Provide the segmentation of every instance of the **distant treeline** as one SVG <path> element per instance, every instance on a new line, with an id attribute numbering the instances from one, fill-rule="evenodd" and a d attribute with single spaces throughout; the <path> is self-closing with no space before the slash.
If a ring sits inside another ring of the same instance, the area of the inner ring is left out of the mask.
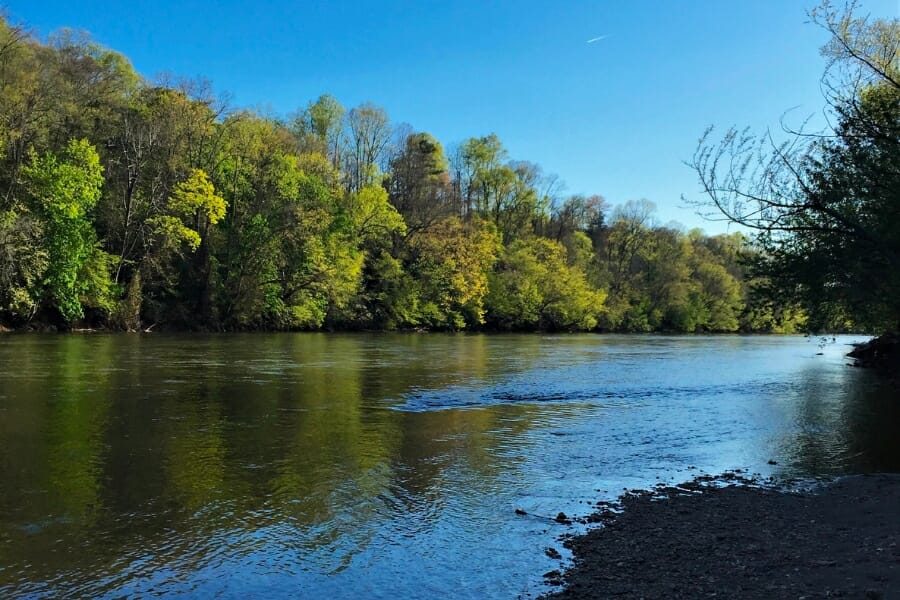
<path id="1" fill-rule="evenodd" d="M 800 312 L 752 300 L 745 263 L 755 252 L 741 234 L 713 236 L 654 225 L 651 202 L 631 202 L 611 210 L 600 196 L 561 196 L 559 181 L 531 162 L 512 160 L 496 135 L 470 138 L 448 152 L 431 136 L 391 122 L 383 109 L 367 103 L 347 111 L 327 94 L 287 118 L 227 109 L 204 83 L 142 79 L 123 56 L 69 31 L 41 41 L 6 20 L 0 24 L 0 324 L 15 328 L 92 326 L 116 329 L 375 329 L 420 328 L 432 330 L 789 331 L 803 323 Z"/>

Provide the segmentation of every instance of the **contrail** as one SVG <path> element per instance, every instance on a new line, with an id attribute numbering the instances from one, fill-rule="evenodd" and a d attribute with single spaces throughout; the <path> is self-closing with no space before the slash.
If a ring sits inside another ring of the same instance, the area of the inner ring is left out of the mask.
<path id="1" fill-rule="evenodd" d="M 593 43 L 605 39 L 609 36 L 607 35 L 603 35 L 587 40 L 587 44 Z"/>

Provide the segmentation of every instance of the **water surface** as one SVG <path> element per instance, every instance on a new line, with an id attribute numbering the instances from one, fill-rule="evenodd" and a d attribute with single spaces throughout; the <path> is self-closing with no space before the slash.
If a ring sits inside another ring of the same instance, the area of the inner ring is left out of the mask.
<path id="1" fill-rule="evenodd" d="M 617 496 L 623 490 L 735 467 L 790 478 L 900 469 L 900 402 L 872 374 L 845 366 L 848 337 L 826 344 L 800 337 L 326 335 L 318 334 L 177 336 L 0 336 L 0 597 L 285 597 L 383 598 L 440 596 L 513 598 L 545 592 L 540 574 L 560 566 L 542 553 L 568 528 L 533 515 L 585 514 L 588 502 Z"/>

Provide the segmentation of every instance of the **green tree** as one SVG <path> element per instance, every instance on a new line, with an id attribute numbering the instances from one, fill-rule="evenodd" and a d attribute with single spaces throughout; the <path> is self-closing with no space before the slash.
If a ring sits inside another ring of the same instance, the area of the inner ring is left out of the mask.
<path id="1" fill-rule="evenodd" d="M 692 161 L 711 205 L 727 219 L 757 231 L 755 239 L 761 250 L 754 274 L 767 285 L 763 290 L 778 304 L 798 303 L 807 311 L 811 329 L 866 329 L 876 331 L 900 329 L 900 19 L 876 20 L 854 16 L 854 2 L 839 11 L 826 2 L 810 16 L 832 36 L 823 51 L 830 64 L 825 80 L 826 95 L 837 125 L 826 135 L 808 136 L 800 132 L 781 145 L 767 137 L 759 138 L 732 129 L 716 144 L 707 132 Z"/>
<path id="2" fill-rule="evenodd" d="M 52 119 L 53 103 L 49 89 L 53 79 L 46 72 L 46 53 L 41 51 L 41 46 L 29 36 L 23 26 L 10 24 L 0 17 L 0 59 L 2 66 L 0 70 L 0 153 L 2 192 L 0 199 L 0 209 L 5 210 L 16 208 L 18 190 L 20 183 L 19 171 L 28 159 L 29 150 L 33 149 L 36 143 L 45 148 Z"/>
<path id="3" fill-rule="evenodd" d="M 476 214 L 485 219 L 491 220 L 500 232 L 505 243 L 510 243 L 516 238 L 526 236 L 536 231 L 535 225 L 546 221 L 558 180 L 555 176 L 545 176 L 538 165 L 525 161 L 509 161 L 507 152 L 496 134 L 475 138 L 471 138 L 461 145 L 454 157 L 453 164 L 455 190 L 458 198 L 457 203 L 463 214 Z"/>
<path id="4" fill-rule="evenodd" d="M 119 53 L 106 49 L 89 38 L 87 34 L 65 29 L 50 36 L 49 47 L 44 47 L 43 68 L 52 109 L 48 140 L 52 149 L 63 148 L 70 139 L 107 140 L 112 134 L 116 116 L 131 94 L 137 90 L 140 79 L 127 59 Z"/>
<path id="5" fill-rule="evenodd" d="M 396 261 L 386 259 L 394 240 L 403 238 L 407 230 L 403 217 L 388 200 L 388 193 L 384 188 L 368 185 L 358 192 L 346 194 L 341 204 L 342 211 L 339 222 L 342 226 L 342 232 L 346 237 L 345 245 L 350 252 L 358 254 L 363 264 L 359 289 L 354 303 L 350 297 L 338 304 L 332 303 L 331 320 L 342 324 L 373 321 L 373 314 L 381 314 L 379 321 L 394 310 L 380 305 L 389 298 L 383 292 L 395 284 L 382 281 L 383 277 L 394 278 L 393 265 Z M 387 318 L 393 323 L 394 318 Z"/>
<path id="6" fill-rule="evenodd" d="M 490 278 L 490 291 L 486 299 L 488 322 L 499 329 L 590 330 L 597 325 L 597 317 L 602 310 L 605 294 L 590 287 L 584 273 L 577 267 L 568 265 L 565 246 L 552 240 L 535 237 L 516 241 L 504 250 L 503 256 Z"/>
<path id="7" fill-rule="evenodd" d="M 362 246 L 379 246 L 388 242 L 393 234 L 403 235 L 406 231 L 406 225 L 402 216 L 388 200 L 388 192 L 383 188 L 370 185 L 363 187 L 360 191 L 347 194 L 341 206 L 348 220 L 348 232 L 352 239 Z"/>
<path id="8" fill-rule="evenodd" d="M 365 326 L 389 330 L 405 327 L 417 327 L 425 325 L 442 326 L 444 321 L 439 318 L 430 321 L 424 317 L 422 309 L 422 296 L 419 281 L 407 272 L 403 260 L 396 258 L 386 251 L 383 252 L 367 261 L 364 277 L 366 284 L 366 296 L 360 299 L 364 302 L 364 307 L 360 308 L 357 317 L 359 323 Z M 432 309 L 431 316 L 436 313 Z"/>
<path id="9" fill-rule="evenodd" d="M 217 224 L 225 215 L 227 204 L 223 198 L 217 194 L 206 173 L 201 169 L 193 169 L 188 177 L 176 186 L 170 199 L 169 206 L 170 210 L 183 221 L 193 226 L 190 233 L 186 232 L 183 237 L 194 250 L 199 245 L 202 234 L 206 232 L 209 226 Z"/>
<path id="10" fill-rule="evenodd" d="M 178 172 L 183 169 L 184 137 L 179 133 L 178 116 L 183 110 L 179 105 L 189 100 L 174 90 L 156 86 L 141 86 L 120 109 L 113 121 L 114 126 L 105 145 L 104 159 L 106 183 L 98 214 L 98 220 L 106 232 L 106 246 L 119 257 L 114 279 L 119 283 L 127 278 L 129 271 L 138 272 L 147 260 L 154 260 L 149 244 L 154 229 L 152 219 L 165 214 L 166 202 L 178 179 Z"/>
<path id="11" fill-rule="evenodd" d="M 317 161 L 287 155 L 280 157 L 272 174 L 275 178 L 276 201 L 269 212 L 257 215 L 252 222 L 259 236 L 268 244 L 262 254 L 262 283 L 266 292 L 266 322 L 275 327 L 312 329 L 322 326 L 327 316 L 343 311 L 359 289 L 365 253 L 360 250 L 351 234 L 352 218 L 342 212 L 339 200 L 341 194 L 316 175 L 305 172 L 301 167 L 304 163 L 315 165 Z M 379 231 L 370 221 L 374 231 Z"/>
<path id="12" fill-rule="evenodd" d="M 294 132 L 300 140 L 301 148 L 304 153 L 318 153 L 329 158 L 333 167 L 338 170 L 342 164 L 343 156 L 344 134 L 343 128 L 346 110 L 333 96 L 326 94 L 321 96 L 314 102 L 310 102 L 305 109 L 293 118 L 291 125 Z"/>
<path id="13" fill-rule="evenodd" d="M 488 289 L 488 275 L 500 251 L 500 241 L 496 230 L 490 223 L 474 219 L 465 222 L 454 216 L 436 224 L 425 233 L 416 237 L 412 244 L 409 271 L 416 280 L 419 288 L 419 307 L 420 315 L 417 321 L 430 328 L 455 330 L 477 326 L 484 323 L 484 302 Z"/>
<path id="14" fill-rule="evenodd" d="M 221 233 L 215 252 L 217 272 L 216 305 L 222 323 L 228 327 L 270 326 L 264 315 L 268 314 L 267 299 L 272 294 L 270 281 L 277 261 L 277 239 L 282 229 L 291 227 L 284 217 L 286 206 L 296 198 L 302 166 L 298 157 L 293 156 L 296 146 L 292 134 L 275 120 L 247 112 L 230 115 L 223 125 L 221 148 L 213 178 L 217 183 L 217 189 L 228 204 L 226 215 L 220 225 Z M 326 170 L 332 169 L 324 155 L 315 155 Z"/>
<path id="15" fill-rule="evenodd" d="M 403 217 L 407 225 L 408 235 L 413 235 L 454 213 L 455 209 L 451 201 L 451 193 L 447 159 L 440 143 L 427 133 L 414 133 L 407 136 L 400 150 L 392 160 L 387 185 L 391 202 Z"/>
<path id="16" fill-rule="evenodd" d="M 106 309 L 110 309 L 110 291 L 108 273 L 110 262 L 99 246 L 90 218 L 90 211 L 98 201 L 103 180 L 99 156 L 87 140 L 72 140 L 60 158 L 53 154 L 33 155 L 30 163 L 22 168 L 22 176 L 34 206 L 35 212 L 43 218 L 46 235 L 46 246 L 49 263 L 44 278 L 47 300 L 67 324 L 83 316 L 83 305 L 87 304 Z"/>
<path id="17" fill-rule="evenodd" d="M 614 330 L 645 331 L 652 329 L 648 316 L 648 301 L 643 293 L 646 259 L 651 250 L 651 228 L 655 204 L 646 200 L 628 202 L 614 210 L 611 224 L 600 233 L 595 249 L 597 258 L 594 279 L 595 286 L 608 291 L 607 310 L 601 317 L 601 328 Z"/>
<path id="18" fill-rule="evenodd" d="M 44 236 L 44 225 L 38 217 L 22 206 L 19 210 L 7 210 L 0 213 L 0 318 L 5 312 L 13 321 L 28 321 L 36 314 L 40 300 L 41 282 L 49 264 L 49 253 L 42 243 Z"/>

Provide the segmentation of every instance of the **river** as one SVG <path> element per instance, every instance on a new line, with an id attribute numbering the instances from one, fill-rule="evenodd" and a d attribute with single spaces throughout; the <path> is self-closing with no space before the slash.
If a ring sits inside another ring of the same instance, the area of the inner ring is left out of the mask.
<path id="1" fill-rule="evenodd" d="M 218 597 L 251 598 L 531 597 L 547 590 L 540 575 L 561 565 L 543 552 L 571 529 L 542 516 L 588 514 L 590 501 L 615 498 L 623 489 L 684 480 L 696 474 L 737 468 L 781 478 L 831 477 L 845 473 L 900 470 L 900 406 L 892 390 L 871 373 L 846 366 L 847 344 L 863 337 L 813 338 L 765 336 L 697 336 L 286 334 L 155 335 L 7 335 L 0 337 L 0 598 Z"/>

